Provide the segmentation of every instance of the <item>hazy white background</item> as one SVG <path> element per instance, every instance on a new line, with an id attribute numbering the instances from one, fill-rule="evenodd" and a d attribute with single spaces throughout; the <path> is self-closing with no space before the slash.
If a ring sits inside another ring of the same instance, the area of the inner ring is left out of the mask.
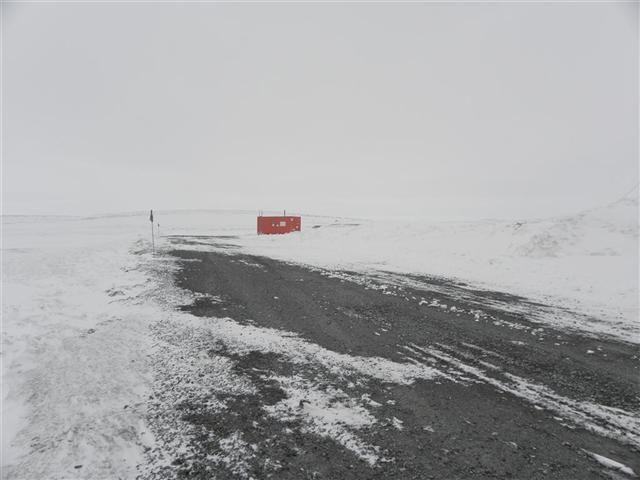
<path id="1" fill-rule="evenodd" d="M 458 218 L 543 216 L 566 213 L 615 200 L 638 181 L 638 3 L 499 4 L 225 4 L 2 3 L 3 214 L 82 214 L 149 209 L 196 208 L 270 209 L 365 216 L 418 215 L 433 218 Z"/>

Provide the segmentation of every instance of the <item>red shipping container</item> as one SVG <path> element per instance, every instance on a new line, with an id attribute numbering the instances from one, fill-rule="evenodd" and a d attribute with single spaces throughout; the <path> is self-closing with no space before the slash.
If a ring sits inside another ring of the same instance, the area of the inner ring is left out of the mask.
<path id="1" fill-rule="evenodd" d="M 301 230 L 301 216 L 257 216 L 257 234 L 281 234 L 293 232 Z"/>

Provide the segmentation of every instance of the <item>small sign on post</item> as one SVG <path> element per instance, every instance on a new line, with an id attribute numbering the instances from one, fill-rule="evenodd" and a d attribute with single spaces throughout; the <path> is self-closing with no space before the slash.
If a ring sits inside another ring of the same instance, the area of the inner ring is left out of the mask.
<path id="1" fill-rule="evenodd" d="M 155 249 L 154 234 L 153 215 L 153 210 L 151 210 L 149 219 L 151 223 L 152 242 L 152 253 L 155 254 Z"/>

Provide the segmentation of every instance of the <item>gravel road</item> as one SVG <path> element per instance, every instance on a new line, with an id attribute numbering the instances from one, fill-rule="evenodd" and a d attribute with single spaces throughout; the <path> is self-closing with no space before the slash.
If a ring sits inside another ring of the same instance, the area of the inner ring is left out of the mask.
<path id="1" fill-rule="evenodd" d="M 194 302 L 179 308 L 200 318 L 230 318 L 242 325 L 282 330 L 344 358 L 385 360 L 435 373 L 409 382 L 386 382 L 384 376 L 349 373 L 324 365 L 320 354 L 317 363 L 297 362 L 271 351 L 234 351 L 213 338 L 211 350 L 227 357 L 234 371 L 252 384 L 252 394 L 216 395 L 225 402 L 224 412 L 208 411 L 206 405 L 185 407 L 181 417 L 202 433 L 191 440 L 197 454 L 187 462 L 175 461 L 176 474 L 185 478 L 208 478 L 213 460 L 216 478 L 438 479 L 443 478 L 532 478 L 549 479 L 632 478 L 629 469 L 640 472 L 640 421 L 639 351 L 637 345 L 608 338 L 595 338 L 529 321 L 537 310 L 547 307 L 498 292 L 479 291 L 442 279 L 377 272 L 368 276 L 353 272 L 331 272 L 239 253 L 223 238 L 216 253 L 180 250 L 178 241 L 172 254 L 181 268 L 175 272 L 175 284 L 198 295 Z M 284 418 L 267 414 L 291 398 L 291 379 L 335 397 L 334 406 L 356 403 L 369 422 L 365 425 L 348 424 L 338 436 L 310 426 L 303 413 L 314 416 L 312 391 L 295 405 L 302 413 Z M 248 455 L 239 446 L 237 459 L 218 463 L 221 445 L 210 438 L 243 438 L 237 445 L 251 445 Z M 621 463 L 626 468 L 602 465 L 593 453 Z"/>

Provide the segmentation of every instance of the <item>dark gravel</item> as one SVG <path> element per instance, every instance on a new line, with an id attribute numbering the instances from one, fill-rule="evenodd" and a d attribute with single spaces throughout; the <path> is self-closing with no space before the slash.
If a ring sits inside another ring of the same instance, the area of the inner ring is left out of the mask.
<path id="1" fill-rule="evenodd" d="M 592 432 L 476 377 L 467 382 L 417 381 L 411 385 L 386 384 L 372 379 L 356 380 L 289 363 L 276 355 L 254 352 L 241 356 L 229 354 L 238 372 L 251 378 L 259 394 L 229 398 L 226 415 L 185 412 L 184 419 L 222 437 L 239 430 L 247 441 L 258 446 L 255 456 L 249 460 L 251 477 L 258 478 L 405 479 L 446 478 L 556 478 L 560 479 L 627 478 L 604 468 L 585 453 L 585 449 L 615 459 L 640 472 L 640 453 L 636 446 Z M 476 292 L 443 280 L 420 277 L 407 278 L 414 287 L 402 286 L 398 278 L 381 290 L 382 278 L 365 278 L 355 273 L 336 275 L 262 257 L 234 254 L 232 249 L 218 254 L 176 250 L 172 253 L 181 260 L 182 269 L 175 276 L 179 287 L 221 298 L 220 303 L 204 297 L 181 309 L 201 317 L 229 317 L 237 321 L 294 332 L 309 341 L 336 352 L 362 356 L 379 356 L 398 362 L 416 361 L 447 370 L 453 366 L 427 354 L 432 347 L 471 367 L 482 370 L 489 378 L 504 379 L 510 373 L 573 400 L 587 401 L 632 412 L 640 411 L 638 346 L 611 338 L 596 338 L 547 327 L 528 320 L 528 313 L 510 313 L 500 306 L 519 305 L 524 312 L 545 307 L 500 292 Z M 276 383 L 257 373 L 267 371 L 275 375 L 302 375 L 341 389 L 356 397 L 366 394 L 382 405 L 376 413 L 379 422 L 357 434 L 379 448 L 381 456 L 388 460 L 372 467 L 330 439 L 306 432 L 296 421 L 282 422 L 264 415 L 263 406 L 275 404 L 286 395 Z M 207 470 L 192 461 L 187 468 L 178 461 L 175 474 L 185 478 L 208 478 Z M 217 453 L 215 443 L 202 438 L 199 445 L 204 466 L 207 456 Z M 239 478 L 232 468 L 219 467 L 215 478 Z M 400 419 L 404 428 L 398 429 L 383 419 Z"/>

